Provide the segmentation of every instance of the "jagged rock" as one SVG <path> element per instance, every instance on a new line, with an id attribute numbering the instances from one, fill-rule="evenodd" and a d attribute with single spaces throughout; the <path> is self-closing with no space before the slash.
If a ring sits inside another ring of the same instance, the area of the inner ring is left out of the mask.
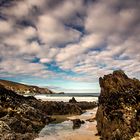
<path id="1" fill-rule="evenodd" d="M 81 127 L 81 123 L 82 124 L 86 123 L 82 120 L 78 119 L 71 120 L 73 121 L 73 129 L 77 129 Z"/>
<path id="2" fill-rule="evenodd" d="M 5 140 L 16 140 L 25 139 L 29 140 L 34 139 L 34 138 L 37 134 L 45 125 L 51 121 L 52 121 L 50 117 L 46 115 L 43 111 L 38 108 L 34 108 L 31 103 L 30 101 L 37 102 L 39 103 L 35 98 L 27 97 L 27 98 L 23 96 L 19 95 L 12 91 L 6 89 L 2 86 L 0 84 L 0 139 Z M 41 106 L 41 102 L 40 101 L 40 106 Z"/>
<path id="3" fill-rule="evenodd" d="M 94 102 L 87 102 L 85 101 L 77 102 L 75 98 L 73 96 L 72 99 L 69 100 L 69 104 L 70 103 L 74 104 L 78 106 L 83 110 L 89 109 L 93 109 L 93 108 L 97 107 L 97 102 L 93 101 Z"/>
<path id="4" fill-rule="evenodd" d="M 69 100 L 69 103 L 77 103 L 76 99 L 73 97 L 71 97 L 73 98 Z"/>
<path id="5" fill-rule="evenodd" d="M 0 131 L 1 135 L 3 132 L 7 132 L 11 131 L 10 127 L 3 121 L 0 121 Z"/>
<path id="6" fill-rule="evenodd" d="M 103 140 L 129 140 L 134 137 L 135 132 L 140 132 L 140 81 L 136 79 L 132 79 L 127 76 L 123 71 L 119 70 L 118 71 L 114 71 L 113 74 L 106 75 L 102 78 L 99 79 L 100 86 L 101 88 L 101 92 L 99 98 L 99 104 L 96 116 L 97 122 L 97 129 L 99 134 Z"/>
<path id="7" fill-rule="evenodd" d="M 68 114 L 79 115 L 83 113 L 82 109 L 78 106 L 75 104 L 68 103 L 66 102 L 61 102 L 63 101 L 59 102 L 50 101 L 48 102 L 42 102 L 42 107 L 45 107 L 42 109 L 46 112 L 47 112 L 48 115 L 64 115 Z"/>

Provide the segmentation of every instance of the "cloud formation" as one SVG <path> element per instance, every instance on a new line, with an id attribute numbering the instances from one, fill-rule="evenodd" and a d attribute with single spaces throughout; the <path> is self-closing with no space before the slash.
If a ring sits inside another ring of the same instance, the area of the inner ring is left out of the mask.
<path id="1" fill-rule="evenodd" d="M 0 77 L 4 77 L 8 76 L 15 77 L 18 75 L 26 75 L 44 78 L 62 78 L 66 80 L 85 82 L 97 82 L 99 76 L 102 76 L 116 69 L 123 69 L 130 75 L 140 79 L 140 51 L 139 47 L 140 41 L 140 1 L 136 0 L 107 0 L 100 0 L 96 1 L 90 0 L 64 0 L 60 1 L 52 0 L 19 0 L 21 1 L 15 0 L 11 1 L 4 1 L 0 2 L 0 73 Z"/>

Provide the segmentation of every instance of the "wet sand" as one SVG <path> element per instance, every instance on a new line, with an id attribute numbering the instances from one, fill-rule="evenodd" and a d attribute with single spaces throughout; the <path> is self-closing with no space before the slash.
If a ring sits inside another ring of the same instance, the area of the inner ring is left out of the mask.
<path id="1" fill-rule="evenodd" d="M 73 133 L 70 135 L 65 136 L 65 138 L 63 139 L 68 140 L 100 140 L 99 136 L 94 135 L 97 133 L 96 126 L 97 125 L 93 125 L 91 128 L 91 126 L 88 128 L 86 129 L 89 131 L 91 131 L 91 134 L 90 132 L 86 133 Z"/>
<path id="2" fill-rule="evenodd" d="M 92 122 L 90 122 L 86 125 L 85 129 L 86 130 L 84 131 L 88 133 L 75 133 L 77 134 L 74 133 L 69 136 L 65 137 L 66 139 L 67 140 L 100 140 L 99 136 L 96 136 L 97 132 L 96 123 L 96 121 Z M 76 119 L 78 118 L 82 120 L 87 120 L 93 118 L 95 118 L 96 113 L 97 109 L 98 108 L 93 109 L 91 112 L 93 113 L 85 115 L 84 114 L 79 116 L 68 117 L 70 118 L 68 119 Z M 88 110 L 89 112 L 91 111 L 89 110 Z"/>
<path id="3" fill-rule="evenodd" d="M 68 137 L 67 136 L 65 140 L 99 140 L 99 137 L 90 135 L 82 134 L 74 134 L 76 135 L 72 135 Z"/>

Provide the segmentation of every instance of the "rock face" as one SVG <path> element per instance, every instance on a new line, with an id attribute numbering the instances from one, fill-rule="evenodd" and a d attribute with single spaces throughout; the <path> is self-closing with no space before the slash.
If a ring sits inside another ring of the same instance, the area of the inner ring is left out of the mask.
<path id="1" fill-rule="evenodd" d="M 113 74 L 106 75 L 102 78 L 99 79 L 99 81 L 101 89 L 101 93 L 99 97 L 99 104 L 96 116 L 97 124 L 97 129 L 99 134 L 103 140 L 129 140 L 132 138 L 137 137 L 140 131 L 140 81 L 136 79 L 130 79 L 123 71 L 119 70 L 118 71 L 114 71 Z"/>
<path id="2" fill-rule="evenodd" d="M 5 140 L 24 140 L 22 139 L 31 140 L 35 138 L 33 137 L 36 137 L 38 132 L 48 123 L 52 121 L 52 120 L 48 115 L 47 117 L 46 112 L 44 112 L 38 108 L 34 108 L 31 102 L 33 101 L 34 103 L 38 101 L 32 97 L 25 97 L 17 94 L 11 91 L 4 88 L 5 87 L 0 86 L 0 139 Z"/>

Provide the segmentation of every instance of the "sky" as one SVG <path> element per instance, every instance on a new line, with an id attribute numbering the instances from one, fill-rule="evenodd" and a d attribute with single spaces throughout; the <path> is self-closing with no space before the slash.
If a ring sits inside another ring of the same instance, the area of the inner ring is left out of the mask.
<path id="1" fill-rule="evenodd" d="M 140 0 L 0 0 L 0 79 L 10 80 L 27 84 L 31 84 L 50 88 L 55 91 L 93 93 L 98 93 L 100 89 L 98 81 L 99 77 L 113 72 L 113 70 L 121 69 L 125 71 L 130 77 L 134 77 L 140 80 L 140 4 Z"/>

